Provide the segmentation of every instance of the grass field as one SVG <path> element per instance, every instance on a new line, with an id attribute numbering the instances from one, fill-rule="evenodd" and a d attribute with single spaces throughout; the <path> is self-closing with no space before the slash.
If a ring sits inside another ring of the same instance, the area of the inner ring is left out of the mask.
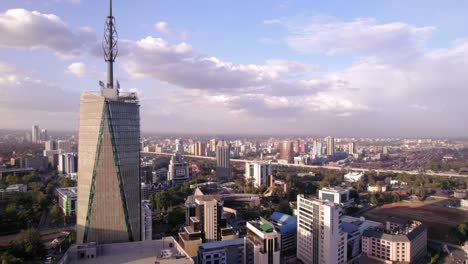
<path id="1" fill-rule="evenodd" d="M 390 217 L 398 217 L 406 219 L 411 219 L 420 221 L 428 227 L 428 234 L 429 238 L 440 240 L 453 243 L 457 242 L 451 228 L 461 223 L 466 219 L 468 219 L 468 211 L 464 211 L 459 209 L 446 207 L 446 205 L 450 203 L 451 199 L 435 198 L 429 198 L 431 199 L 423 202 L 419 201 L 406 201 L 385 205 L 371 210 L 365 213 L 364 216 L 369 219 L 381 222 L 385 222 Z"/>

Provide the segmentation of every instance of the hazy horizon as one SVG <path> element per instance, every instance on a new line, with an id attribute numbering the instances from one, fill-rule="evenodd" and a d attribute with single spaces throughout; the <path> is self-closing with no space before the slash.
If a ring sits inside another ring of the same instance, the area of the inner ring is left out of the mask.
<path id="1" fill-rule="evenodd" d="M 468 83 L 468 29 L 462 25 L 468 24 L 468 1 L 451 2 L 429 1 L 344 1 L 278 1 L 232 2 L 206 1 L 201 3 L 138 1 L 138 5 L 130 1 L 114 0 L 114 12 L 119 38 L 115 74 L 123 90 L 139 92 L 141 107 L 142 133 L 225 135 L 324 135 L 359 137 L 403 137 L 466 138 L 468 129 L 466 100 L 468 91 L 464 86 Z M 79 95 L 84 91 L 99 91 L 98 80 L 104 80 L 106 66 L 102 55 L 101 42 L 108 1 L 72 0 L 16 1 L 6 0 L 0 3 L 0 111 L 3 119 L 0 129 L 28 130 L 34 123 L 51 131 L 77 131 L 78 125 Z"/>

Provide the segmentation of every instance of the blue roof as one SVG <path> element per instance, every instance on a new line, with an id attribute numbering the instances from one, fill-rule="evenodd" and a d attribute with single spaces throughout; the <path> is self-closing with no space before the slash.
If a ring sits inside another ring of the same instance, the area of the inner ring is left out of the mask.
<path id="1" fill-rule="evenodd" d="M 358 231 L 359 229 L 358 225 L 351 223 L 346 222 L 342 222 L 341 224 L 343 231 L 348 232 L 346 233 L 350 233 Z"/>
<path id="2" fill-rule="evenodd" d="M 270 219 L 273 223 L 275 226 L 277 230 L 279 230 L 282 235 L 284 235 L 292 233 L 296 233 L 297 229 L 297 218 L 294 216 L 289 215 L 278 212 L 274 212 L 271 216 Z"/>

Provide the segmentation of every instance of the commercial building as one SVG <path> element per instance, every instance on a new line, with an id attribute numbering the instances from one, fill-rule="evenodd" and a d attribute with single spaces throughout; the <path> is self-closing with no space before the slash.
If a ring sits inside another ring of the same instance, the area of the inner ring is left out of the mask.
<path id="1" fill-rule="evenodd" d="M 339 204 L 345 207 L 351 206 L 354 202 L 354 200 L 350 200 L 349 195 L 349 190 L 350 189 L 337 186 L 333 187 L 326 187 L 319 190 L 319 199 L 325 201 L 330 201 L 334 203 Z"/>
<path id="2" fill-rule="evenodd" d="M 405 221 L 402 226 L 402 221 L 397 221 L 397 223 L 392 223 L 393 220 L 387 221 L 387 223 L 385 228 L 375 228 L 364 230 L 362 237 L 362 253 L 364 257 L 384 262 L 385 263 L 417 263 L 426 256 L 427 250 L 427 227 L 418 221 Z"/>
<path id="3" fill-rule="evenodd" d="M 350 155 L 354 155 L 356 152 L 356 147 L 354 142 L 350 142 L 349 144 L 348 142 L 348 154 Z"/>
<path id="4" fill-rule="evenodd" d="M 289 215 L 278 212 L 274 212 L 270 217 L 269 220 L 274 226 L 277 231 L 281 234 L 281 259 L 284 261 L 285 258 L 296 255 L 297 226 L 297 217 Z"/>
<path id="5" fill-rule="evenodd" d="M 59 140 L 55 143 L 57 144 L 57 149 L 62 153 L 70 153 L 72 151 L 71 148 L 71 142 L 68 140 Z"/>
<path id="6" fill-rule="evenodd" d="M 151 202 L 148 200 L 142 200 L 141 203 L 141 233 L 141 239 L 142 241 L 147 240 L 152 240 L 152 217 Z"/>
<path id="7" fill-rule="evenodd" d="M 66 174 L 68 175 L 72 173 L 76 173 L 77 172 L 76 165 L 77 161 L 77 157 L 75 153 L 64 153 L 58 155 L 58 165 L 57 167 L 58 173 L 62 174 Z"/>
<path id="8" fill-rule="evenodd" d="M 34 144 L 40 143 L 40 133 L 39 126 L 35 125 L 33 125 L 32 128 L 31 135 L 31 139 L 32 143 L 36 143 Z"/>
<path id="9" fill-rule="evenodd" d="M 264 219 L 256 221 L 251 221 L 247 222 L 247 233 L 245 237 L 245 264 L 262 264 L 266 263 L 271 264 L 280 264 L 281 258 L 281 234 L 275 230 L 274 226 L 268 221 Z"/>
<path id="10" fill-rule="evenodd" d="M 297 259 L 307 264 L 312 263 L 339 264 L 346 263 L 347 259 L 347 234 L 343 231 L 340 223 L 341 211 L 341 206 L 332 202 L 319 200 L 311 198 L 307 198 L 302 195 L 298 195 L 297 200 L 297 215 L 298 219 L 297 242 Z"/>
<path id="11" fill-rule="evenodd" d="M 335 142 L 334 138 L 329 136 L 330 137 L 326 137 L 325 140 L 327 148 L 327 152 L 326 152 L 328 156 L 333 156 L 335 153 Z"/>
<path id="12" fill-rule="evenodd" d="M 364 231 L 370 228 L 374 228 L 382 226 L 382 224 L 378 222 L 367 220 L 363 217 L 358 218 L 345 215 L 344 214 L 341 218 L 343 231 L 347 233 L 347 250 L 348 260 L 358 257 L 361 253 L 362 235 Z"/>
<path id="13" fill-rule="evenodd" d="M 379 192 L 386 192 L 387 190 L 387 185 L 381 182 L 378 182 L 374 185 L 368 185 L 367 190 L 367 191 L 372 193 Z"/>
<path id="14" fill-rule="evenodd" d="M 223 140 L 219 141 L 216 147 L 216 160 L 217 164 L 216 169 L 216 175 L 217 179 L 221 179 L 228 180 L 230 179 L 231 170 L 230 172 L 230 151 L 231 147 L 229 143 L 227 141 Z"/>
<path id="15" fill-rule="evenodd" d="M 321 156 L 322 154 L 322 142 L 318 140 L 314 140 L 313 143 L 312 155 L 315 157 Z"/>
<path id="16" fill-rule="evenodd" d="M 99 242 L 99 244 L 134 241 L 141 241 L 141 229 L 140 166 L 140 107 L 136 93 L 126 93 L 120 92 L 120 85 L 113 80 L 113 65 L 116 55 L 116 32 L 114 26 L 114 18 L 110 7 L 110 13 L 107 17 L 105 44 L 105 59 L 108 69 L 106 83 L 100 82 L 101 95 L 89 92 L 84 92 L 80 99 L 79 130 L 78 194 L 77 211 L 77 243 Z"/>
<path id="17" fill-rule="evenodd" d="M 67 188 L 57 188 L 56 190 L 58 197 L 58 204 L 62 211 L 65 216 L 72 216 L 76 214 L 77 189 L 77 187 L 69 187 Z"/>
<path id="18" fill-rule="evenodd" d="M 206 151 L 205 148 L 206 144 L 204 144 L 200 141 L 195 143 L 194 155 L 197 156 L 205 156 Z"/>
<path id="19" fill-rule="evenodd" d="M 182 157 L 178 152 L 171 157 L 170 163 L 168 168 L 167 179 L 169 181 L 173 184 L 182 184 L 189 180 L 190 178 L 189 169 L 189 165 Z"/>
<path id="20" fill-rule="evenodd" d="M 252 181 L 255 187 L 259 188 L 261 186 L 269 183 L 269 178 L 271 175 L 271 166 L 270 162 L 260 161 L 253 161 L 251 162 L 246 162 L 245 165 L 245 174 L 244 174 L 246 182 L 248 182 Z"/>
<path id="21" fill-rule="evenodd" d="M 245 263 L 244 254 L 244 238 L 238 238 L 229 240 L 212 242 L 206 243 L 201 244 L 198 248 L 198 255 L 197 257 L 198 263 L 208 263 L 215 264 L 213 263 L 224 264 L 241 264 Z"/>
<path id="22" fill-rule="evenodd" d="M 364 176 L 365 175 L 361 172 L 350 172 L 344 175 L 344 181 L 347 182 L 353 183 L 354 182 L 359 182 Z"/>
<path id="23" fill-rule="evenodd" d="M 287 163 L 293 163 L 294 159 L 293 144 L 293 142 L 287 141 L 283 141 L 279 143 L 279 153 L 278 162 Z"/>
<path id="24" fill-rule="evenodd" d="M 179 233 L 179 241 L 189 255 L 193 257 L 197 256 L 198 246 L 201 243 L 233 239 L 237 238 L 238 236 L 231 227 L 226 224 L 226 220 L 222 219 L 223 207 L 223 202 L 218 195 L 195 195 L 187 197 L 185 205 L 186 207 L 186 225 L 183 231 Z"/>

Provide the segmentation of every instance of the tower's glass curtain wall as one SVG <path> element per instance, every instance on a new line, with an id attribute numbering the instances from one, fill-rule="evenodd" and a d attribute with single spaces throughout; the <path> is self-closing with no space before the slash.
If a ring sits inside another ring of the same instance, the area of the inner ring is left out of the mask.
<path id="1" fill-rule="evenodd" d="M 135 93 L 119 93 L 119 84 L 114 89 L 112 67 L 108 65 L 108 84 L 101 83 L 101 95 L 88 92 L 83 93 L 80 100 L 80 107 L 78 179 L 77 226 L 77 243 L 95 242 L 102 243 L 110 243 L 140 240 L 141 235 L 140 192 L 140 182 L 139 177 L 140 165 L 140 127 L 139 104 Z M 104 42 L 112 41 L 110 45 L 103 45 L 104 49 L 106 62 L 111 65 L 115 59 L 117 38 L 114 26 L 115 21 L 110 10 L 107 20 L 107 32 L 109 36 L 105 37 Z"/>

